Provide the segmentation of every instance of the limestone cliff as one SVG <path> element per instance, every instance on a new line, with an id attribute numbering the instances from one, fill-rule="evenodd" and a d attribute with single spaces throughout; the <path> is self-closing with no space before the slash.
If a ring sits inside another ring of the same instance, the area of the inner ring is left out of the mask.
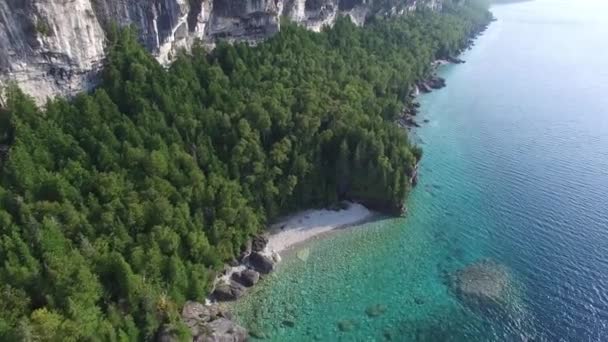
<path id="1" fill-rule="evenodd" d="M 398 15 L 414 9 L 418 6 L 426 6 L 435 9 L 440 8 L 442 0 L 0 0 L 0 88 L 12 81 L 16 81 L 24 91 L 32 95 L 41 103 L 45 98 L 59 94 L 68 95 L 93 87 L 96 82 L 96 76 L 103 64 L 107 29 L 112 22 L 122 26 L 134 25 L 140 34 L 141 42 L 164 64 L 169 63 L 177 49 L 189 47 L 195 39 L 200 39 L 211 47 L 218 39 L 255 42 L 277 33 L 280 29 L 280 18 L 285 17 L 317 32 L 325 25 L 332 25 L 339 15 L 349 15 L 357 24 L 363 24 L 368 15 L 381 11 L 389 15 Z"/>

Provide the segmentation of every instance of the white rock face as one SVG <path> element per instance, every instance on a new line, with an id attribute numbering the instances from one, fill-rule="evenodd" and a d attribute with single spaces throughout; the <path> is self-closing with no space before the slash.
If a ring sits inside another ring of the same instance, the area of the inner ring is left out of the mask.
<path id="1" fill-rule="evenodd" d="M 0 86 L 11 80 L 16 80 L 25 92 L 35 95 L 40 101 L 58 93 L 71 94 L 91 87 L 94 83 L 92 76 L 100 67 L 103 60 L 105 34 L 95 17 L 89 0 L 76 0 L 72 1 L 60 0 L 18 1 L 1 0 L 0 5 Z"/>
<path id="2" fill-rule="evenodd" d="M 362 25 L 372 9 L 372 0 L 0 0 L 0 90 L 11 82 L 16 82 L 27 93 L 31 95 L 40 103 L 55 95 L 72 95 L 80 91 L 90 89 L 97 84 L 97 76 L 103 65 L 107 29 L 113 22 L 120 26 L 133 25 L 139 30 L 141 43 L 163 64 L 168 64 L 180 48 L 188 49 L 196 39 L 200 39 L 211 48 L 217 40 L 257 42 L 279 32 L 281 15 L 313 31 L 319 31 L 325 26 L 333 24 L 339 15 L 348 15 L 357 25 Z M 401 15 L 421 5 L 440 10 L 442 0 L 396 0 L 398 5 L 386 10 L 386 14 Z"/>

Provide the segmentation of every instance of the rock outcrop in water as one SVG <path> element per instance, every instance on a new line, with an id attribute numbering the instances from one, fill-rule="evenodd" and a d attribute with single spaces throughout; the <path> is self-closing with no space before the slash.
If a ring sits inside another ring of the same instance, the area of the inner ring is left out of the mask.
<path id="1" fill-rule="evenodd" d="M 421 6 L 437 9 L 441 8 L 442 0 L 402 0 L 387 8 L 377 8 L 371 0 L 123 0 L 4 0 L 0 4 L 0 88 L 12 81 L 17 82 L 22 89 L 40 102 L 55 95 L 72 95 L 80 91 L 90 89 L 96 85 L 98 72 L 103 66 L 107 35 L 113 22 L 121 26 L 133 25 L 139 34 L 141 43 L 162 63 L 167 64 L 179 49 L 189 47 L 198 38 L 211 47 L 218 40 L 257 42 L 280 31 L 280 18 L 285 17 L 312 30 L 319 31 L 324 25 L 332 25 L 339 15 L 349 15 L 357 24 L 362 24 L 367 16 L 379 12 L 388 15 L 400 15 Z"/>
<path id="2" fill-rule="evenodd" d="M 467 304 L 476 307 L 484 309 L 489 308 L 501 308 L 508 304 L 510 292 L 512 287 L 509 273 L 505 267 L 495 262 L 488 260 L 482 260 L 457 271 L 452 276 L 451 283 L 452 287 L 458 298 Z"/>

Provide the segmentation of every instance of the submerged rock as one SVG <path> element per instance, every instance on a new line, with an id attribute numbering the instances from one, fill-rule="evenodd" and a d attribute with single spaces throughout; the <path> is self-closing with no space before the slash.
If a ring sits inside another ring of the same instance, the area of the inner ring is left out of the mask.
<path id="1" fill-rule="evenodd" d="M 387 330 L 384 330 L 382 335 L 384 339 L 384 340 L 388 341 L 392 341 L 394 337 L 393 338 L 393 334 L 390 330 L 386 329 Z"/>
<path id="2" fill-rule="evenodd" d="M 351 320 L 342 320 L 338 322 L 338 329 L 343 332 L 347 332 L 351 331 L 355 329 L 355 323 Z"/>
<path id="3" fill-rule="evenodd" d="M 368 307 L 365 311 L 367 315 L 368 316 L 374 318 L 372 317 L 377 317 L 385 313 L 386 311 L 386 307 L 383 305 L 379 304 L 375 304 Z"/>
<path id="4" fill-rule="evenodd" d="M 251 337 L 258 339 L 266 339 L 268 336 L 265 332 L 256 328 L 250 328 L 249 333 Z"/>
<path id="5" fill-rule="evenodd" d="M 451 285 L 458 297 L 467 304 L 477 306 L 481 308 L 494 307 L 501 307 L 507 304 L 511 285 L 510 275 L 505 267 L 495 262 L 487 260 L 484 260 L 479 262 L 472 264 L 456 272 L 451 278 Z"/>
<path id="6" fill-rule="evenodd" d="M 294 327 L 295 325 L 295 321 L 291 319 L 286 319 L 282 321 L 282 324 L 287 327 Z"/>

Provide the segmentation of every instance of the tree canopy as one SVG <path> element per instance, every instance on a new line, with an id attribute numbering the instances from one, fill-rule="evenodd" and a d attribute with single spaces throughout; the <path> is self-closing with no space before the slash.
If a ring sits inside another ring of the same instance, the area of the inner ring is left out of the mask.
<path id="1" fill-rule="evenodd" d="M 140 46 L 132 28 L 112 33 L 102 83 L 95 91 L 69 99 L 51 99 L 42 109 L 15 87 L 8 89 L 7 106 L 0 111 L 0 146 L 10 146 L 9 152 L 0 162 L 0 340 L 151 340 L 161 323 L 172 323 L 187 337 L 179 321 L 179 309 L 186 300 L 204 300 L 216 270 L 236 255 L 247 238 L 263 230 L 269 220 L 301 208 L 326 206 L 344 198 L 382 201 L 395 205 L 402 204 L 409 189 L 409 178 L 421 151 L 409 142 L 406 132 L 393 124 L 413 83 L 427 73 L 432 59 L 456 52 L 490 18 L 487 9 L 473 5 L 446 6 L 441 13 L 423 11 L 404 17 L 372 20 L 362 29 L 343 17 L 334 26 L 316 34 L 286 23 L 279 34 L 255 46 L 219 43 L 213 52 L 207 54 L 201 45 L 181 54 L 167 70 Z"/>

